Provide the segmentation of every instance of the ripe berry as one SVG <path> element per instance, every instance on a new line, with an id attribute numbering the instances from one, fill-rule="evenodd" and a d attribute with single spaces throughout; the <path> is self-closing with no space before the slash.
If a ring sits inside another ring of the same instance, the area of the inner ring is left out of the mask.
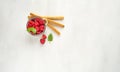
<path id="1" fill-rule="evenodd" d="M 47 37 L 44 33 L 42 36 L 42 39 L 46 39 Z"/>
<path id="2" fill-rule="evenodd" d="M 35 22 L 35 26 L 39 26 L 39 24 L 36 20 Z"/>
<path id="3" fill-rule="evenodd" d="M 36 26 L 35 28 L 38 32 L 39 31 L 39 27 Z"/>
<path id="4" fill-rule="evenodd" d="M 44 25 L 41 25 L 39 29 L 42 31 L 44 31 L 45 28 Z"/>
<path id="5" fill-rule="evenodd" d="M 40 43 L 43 44 L 45 43 L 45 39 L 40 39 Z"/>
<path id="6" fill-rule="evenodd" d="M 28 23 L 29 24 L 34 24 L 34 22 L 30 20 Z"/>
<path id="7" fill-rule="evenodd" d="M 37 34 L 40 34 L 41 32 L 42 31 L 37 31 L 36 35 Z"/>
<path id="8" fill-rule="evenodd" d="M 28 28 L 34 26 L 32 24 L 28 24 L 27 27 Z"/>
<path id="9" fill-rule="evenodd" d="M 37 21 L 42 20 L 40 18 L 36 18 L 33 20 Z"/>

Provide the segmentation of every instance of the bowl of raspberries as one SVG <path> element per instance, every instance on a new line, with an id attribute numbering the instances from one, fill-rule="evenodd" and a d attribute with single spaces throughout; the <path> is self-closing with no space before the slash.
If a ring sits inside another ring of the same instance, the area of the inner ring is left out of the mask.
<path id="1" fill-rule="evenodd" d="M 45 32 L 47 22 L 48 21 L 42 18 L 34 17 L 36 18 L 29 19 L 26 26 L 28 32 L 32 35 L 39 35 Z"/>

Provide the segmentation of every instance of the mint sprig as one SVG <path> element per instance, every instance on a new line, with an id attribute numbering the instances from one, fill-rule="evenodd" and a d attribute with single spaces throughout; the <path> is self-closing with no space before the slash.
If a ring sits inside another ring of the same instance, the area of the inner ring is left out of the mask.
<path id="1" fill-rule="evenodd" d="M 36 30 L 34 27 L 31 27 L 27 29 L 28 32 L 32 32 L 32 33 L 36 34 L 37 31 Z"/>
<path id="2" fill-rule="evenodd" d="M 53 36 L 51 32 L 48 36 L 48 41 L 53 41 Z"/>

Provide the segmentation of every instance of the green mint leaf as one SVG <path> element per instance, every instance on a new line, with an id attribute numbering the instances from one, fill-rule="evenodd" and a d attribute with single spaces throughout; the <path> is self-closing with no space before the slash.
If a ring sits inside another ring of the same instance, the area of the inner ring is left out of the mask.
<path id="1" fill-rule="evenodd" d="M 53 35 L 50 33 L 48 36 L 48 41 L 53 41 Z"/>
<path id="2" fill-rule="evenodd" d="M 35 28 L 33 27 L 31 27 L 26 30 L 29 32 L 33 32 L 35 34 L 37 32 Z"/>

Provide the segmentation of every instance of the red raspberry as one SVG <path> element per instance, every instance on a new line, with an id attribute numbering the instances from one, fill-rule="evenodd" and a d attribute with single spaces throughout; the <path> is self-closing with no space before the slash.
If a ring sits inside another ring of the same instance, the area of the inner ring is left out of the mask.
<path id="1" fill-rule="evenodd" d="M 36 28 L 38 26 L 34 25 L 32 27 Z"/>
<path id="2" fill-rule="evenodd" d="M 36 26 L 35 28 L 38 32 L 39 31 L 39 27 Z"/>
<path id="3" fill-rule="evenodd" d="M 41 21 L 40 20 L 36 22 L 40 23 L 38 24 L 41 25 Z"/>
<path id="4" fill-rule="evenodd" d="M 39 18 L 35 18 L 35 21 L 39 21 L 41 19 Z"/>
<path id="5" fill-rule="evenodd" d="M 40 27 L 35 27 L 38 35 L 39 34 L 41 33 L 41 32 L 39 28 Z"/>
<path id="6" fill-rule="evenodd" d="M 31 24 L 26 25 L 29 27 L 30 27 L 34 26 Z"/>
<path id="7" fill-rule="evenodd" d="M 36 20 L 41 26 L 41 24 L 45 24 L 45 21 L 43 19 L 39 18 L 35 18 L 35 22 Z"/>
<path id="8" fill-rule="evenodd" d="M 44 25 L 42 25 L 39 27 L 40 31 L 44 31 L 45 28 Z"/>
<path id="9" fill-rule="evenodd" d="M 40 34 L 41 32 L 42 31 L 37 31 L 36 35 L 37 34 Z"/>
<path id="10" fill-rule="evenodd" d="M 31 23 L 27 24 L 27 28 L 33 27 L 33 24 L 29 24 Z"/>
<path id="11" fill-rule="evenodd" d="M 45 23 L 44 20 L 40 20 L 38 21 L 40 25 L 44 24 Z"/>
<path id="12" fill-rule="evenodd" d="M 42 36 L 42 39 L 46 39 L 47 37 L 44 33 Z"/>
<path id="13" fill-rule="evenodd" d="M 34 24 L 36 25 L 34 26 L 39 26 L 39 24 L 36 20 Z"/>
<path id="14" fill-rule="evenodd" d="M 45 21 L 43 20 L 41 20 L 41 24 L 45 24 Z"/>
<path id="15" fill-rule="evenodd" d="M 43 44 L 45 43 L 45 39 L 40 39 L 40 43 Z"/>
<path id="16" fill-rule="evenodd" d="M 29 23 L 27 24 L 33 24 L 35 23 L 31 20 L 27 22 Z"/>

